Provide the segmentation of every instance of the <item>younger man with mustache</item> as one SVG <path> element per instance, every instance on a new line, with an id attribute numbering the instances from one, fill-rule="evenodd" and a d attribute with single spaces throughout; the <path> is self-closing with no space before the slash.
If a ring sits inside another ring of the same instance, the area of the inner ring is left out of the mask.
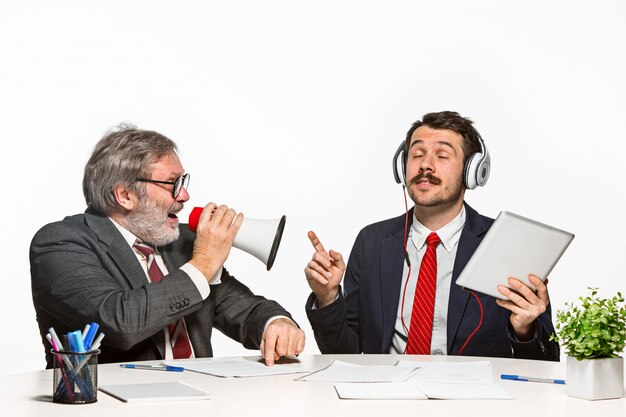
<path id="1" fill-rule="evenodd" d="M 412 125 L 407 134 L 405 142 L 407 189 L 415 205 L 407 214 L 367 226 L 357 236 L 346 268 L 341 254 L 334 251 L 327 252 L 313 231 L 308 234 L 316 251 L 305 269 L 306 278 L 313 292 L 306 303 L 306 310 L 320 350 L 324 353 L 390 353 L 466 355 L 558 360 L 559 354 L 558 345 L 548 339 L 554 330 L 551 320 L 547 286 L 532 274 L 528 279 L 537 289 L 536 294 L 515 278 L 509 278 L 509 284 L 517 293 L 503 286 L 497 289 L 511 301 L 502 301 L 487 295 L 468 292 L 454 283 L 494 220 L 479 214 L 463 201 L 468 184 L 465 179 L 466 163 L 473 153 L 487 153 L 471 121 L 454 112 L 445 111 L 438 113 L 429 113 Z M 345 270 L 343 294 L 340 285 Z"/>
<path id="2" fill-rule="evenodd" d="M 30 253 L 33 300 L 46 353 L 47 366 L 52 367 L 52 359 L 45 336 L 51 326 L 60 334 L 82 328 L 86 323 L 97 322 L 106 336 L 101 347 L 100 363 L 212 356 L 211 335 L 214 326 L 249 349 L 261 349 L 267 365 L 271 365 L 281 356 L 298 354 L 304 349 L 304 334 L 277 303 L 255 295 L 223 267 L 244 216 L 223 205 L 208 203 L 200 218 L 196 235 L 180 224 L 176 215 L 188 199 L 189 174 L 185 174 L 174 142 L 157 132 L 140 130 L 132 126 L 121 126 L 118 130 L 107 133 L 97 144 L 85 168 L 83 190 L 88 207 L 85 212 L 45 226 L 33 238 Z"/>

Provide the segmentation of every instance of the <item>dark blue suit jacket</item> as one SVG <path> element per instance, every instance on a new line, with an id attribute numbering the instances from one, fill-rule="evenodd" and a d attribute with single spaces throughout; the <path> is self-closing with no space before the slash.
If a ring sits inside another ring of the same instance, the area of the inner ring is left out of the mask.
<path id="1" fill-rule="evenodd" d="M 367 226 L 358 235 L 350 255 L 344 279 L 344 294 L 332 304 L 320 309 L 313 309 L 314 294 L 307 299 L 306 310 L 318 345 L 322 353 L 389 353 L 396 320 L 404 265 L 404 242 L 405 214 L 398 217 Z M 537 319 L 534 340 L 522 343 L 516 339 L 509 322 L 510 312 L 496 304 L 494 297 L 476 292 L 482 303 L 484 314 L 482 326 L 463 350 L 463 355 L 553 360 L 559 360 L 559 349 L 557 344 L 548 340 L 553 331 L 550 308 Z M 482 216 L 466 204 L 466 220 L 460 239 L 452 275 L 447 320 L 447 354 L 456 355 L 480 321 L 480 309 L 477 301 L 468 291 L 454 283 L 469 260 L 494 220 Z M 408 216 L 413 220 L 413 209 Z"/>

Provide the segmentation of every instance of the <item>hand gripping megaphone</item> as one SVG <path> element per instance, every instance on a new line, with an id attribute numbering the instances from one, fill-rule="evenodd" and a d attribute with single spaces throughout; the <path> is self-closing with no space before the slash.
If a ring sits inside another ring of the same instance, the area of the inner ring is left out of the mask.
<path id="1" fill-rule="evenodd" d="M 283 215 L 280 219 L 268 220 L 263 220 L 248 218 L 244 218 L 243 222 L 233 242 L 233 246 L 254 256 L 264 263 L 269 271 L 273 265 L 281 240 L 287 216 Z M 189 229 L 194 232 L 196 231 L 200 216 L 204 207 L 195 207 L 190 214 L 188 225 Z"/>

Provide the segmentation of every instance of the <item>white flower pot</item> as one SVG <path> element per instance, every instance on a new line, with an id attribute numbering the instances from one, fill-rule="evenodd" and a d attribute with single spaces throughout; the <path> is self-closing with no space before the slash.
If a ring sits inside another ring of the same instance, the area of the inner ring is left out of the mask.
<path id="1" fill-rule="evenodd" d="M 566 380 L 567 394 L 570 396 L 590 400 L 610 399 L 621 398 L 624 393 L 624 371 L 623 358 L 610 358 L 577 360 L 576 358 L 568 356 L 566 366 Z"/>

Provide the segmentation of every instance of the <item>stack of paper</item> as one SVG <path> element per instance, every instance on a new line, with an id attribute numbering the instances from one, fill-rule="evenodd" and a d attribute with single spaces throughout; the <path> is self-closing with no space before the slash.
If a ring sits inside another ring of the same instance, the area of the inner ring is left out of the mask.
<path id="1" fill-rule="evenodd" d="M 509 399 L 513 398 L 499 385 L 493 383 L 492 368 L 490 361 L 461 362 L 455 363 L 400 361 L 394 366 L 373 366 L 357 365 L 339 361 L 335 361 L 326 368 L 299 378 L 300 381 L 316 381 L 337 382 L 335 388 L 339 397 L 343 399 L 495 399 Z"/>

